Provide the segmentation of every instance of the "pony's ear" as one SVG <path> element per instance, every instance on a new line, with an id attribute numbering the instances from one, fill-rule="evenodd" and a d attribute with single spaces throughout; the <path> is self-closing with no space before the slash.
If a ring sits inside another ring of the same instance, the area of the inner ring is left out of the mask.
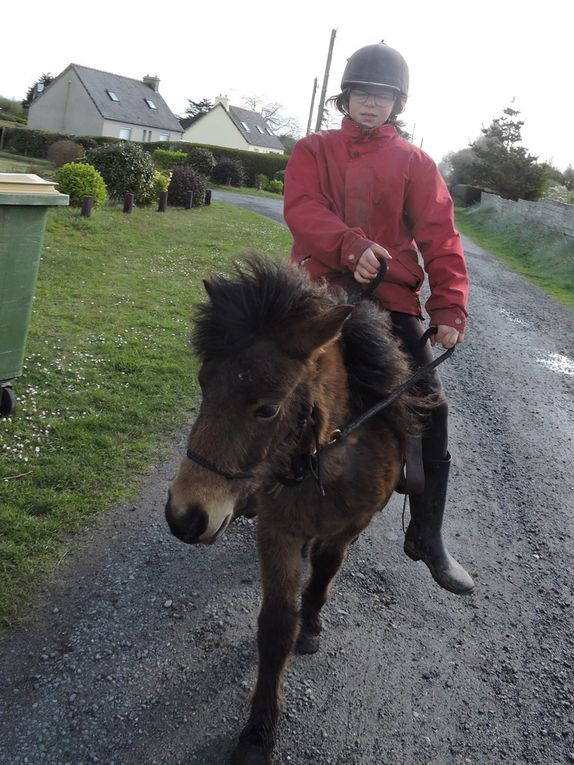
<path id="1" fill-rule="evenodd" d="M 286 340 L 287 353 L 297 358 L 307 358 L 315 351 L 336 340 L 344 323 L 353 311 L 354 306 L 344 304 L 335 307 L 320 315 L 304 319 L 293 327 L 289 336 Z"/>

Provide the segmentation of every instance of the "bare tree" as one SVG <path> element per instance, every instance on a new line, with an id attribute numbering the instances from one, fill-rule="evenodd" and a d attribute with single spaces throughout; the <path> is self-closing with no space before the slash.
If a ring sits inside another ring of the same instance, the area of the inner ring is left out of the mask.
<path id="1" fill-rule="evenodd" d="M 259 95 L 251 94 L 243 99 L 242 102 L 245 107 L 262 115 L 264 119 L 274 133 L 278 135 L 289 135 L 296 138 L 301 136 L 301 129 L 300 125 L 296 119 L 284 114 L 284 107 L 280 103 L 267 101 L 266 97 Z"/>

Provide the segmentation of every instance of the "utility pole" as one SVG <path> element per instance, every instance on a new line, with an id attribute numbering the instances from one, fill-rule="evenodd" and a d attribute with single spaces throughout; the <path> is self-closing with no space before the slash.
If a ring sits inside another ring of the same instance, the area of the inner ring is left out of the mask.
<path id="1" fill-rule="evenodd" d="M 327 59 L 323 83 L 320 101 L 319 104 L 315 131 L 320 131 L 323 119 L 324 107 L 328 82 L 329 73 L 330 69 L 333 49 L 337 30 L 333 29 L 331 32 L 331 36 Z"/>
<path id="2" fill-rule="evenodd" d="M 314 106 L 315 98 L 318 82 L 315 76 L 310 109 L 307 127 L 306 135 L 309 135 L 311 131 L 311 125 L 312 117 Z"/>

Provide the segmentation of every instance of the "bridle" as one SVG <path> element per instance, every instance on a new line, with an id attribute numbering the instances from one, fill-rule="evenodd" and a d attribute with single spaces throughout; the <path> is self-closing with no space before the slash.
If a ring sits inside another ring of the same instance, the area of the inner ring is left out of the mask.
<path id="1" fill-rule="evenodd" d="M 238 473 L 231 473 L 223 470 L 207 460 L 197 453 L 188 448 L 186 454 L 187 458 L 209 471 L 214 473 L 228 480 L 244 480 L 253 478 L 253 474 L 244 472 Z"/>
<path id="2" fill-rule="evenodd" d="M 389 406 L 413 386 L 420 379 L 442 363 L 454 353 L 454 345 L 432 361 L 420 367 L 403 383 L 382 400 L 376 403 L 362 414 L 343 427 L 334 430 L 326 444 L 320 445 L 319 440 L 316 404 L 306 408 L 299 420 L 299 441 L 302 436 L 307 422 L 311 422 L 314 437 L 315 449 L 311 452 L 306 452 L 296 455 L 292 460 L 292 476 L 278 474 L 274 476 L 279 483 L 288 486 L 296 486 L 302 482 L 307 471 L 311 472 L 317 483 L 322 496 L 325 496 L 321 473 L 321 456 L 328 449 L 341 442 L 366 422 Z M 244 472 L 231 473 L 222 469 L 188 448 L 186 454 L 187 458 L 209 471 L 229 480 L 247 480 L 254 477 L 254 473 Z M 427 329 L 420 339 L 419 344 L 424 345 L 432 335 L 436 334 L 438 327 L 432 326 Z"/>

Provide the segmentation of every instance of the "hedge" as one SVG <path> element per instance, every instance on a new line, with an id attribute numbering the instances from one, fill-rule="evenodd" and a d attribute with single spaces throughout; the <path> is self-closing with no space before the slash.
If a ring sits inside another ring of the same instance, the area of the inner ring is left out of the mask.
<path id="1" fill-rule="evenodd" d="M 210 150 L 217 162 L 227 159 L 239 160 L 244 168 L 246 176 L 245 182 L 248 186 L 256 187 L 256 175 L 263 174 L 271 179 L 279 171 L 284 170 L 289 156 L 273 153 L 269 154 L 228 148 L 219 146 L 181 142 L 163 142 L 149 142 L 138 144 L 146 151 L 152 153 L 156 149 L 169 150 L 188 153 L 194 148 L 204 148 Z M 72 140 L 88 149 L 100 145 L 118 142 L 122 139 L 104 136 L 79 136 L 20 128 L 5 127 L 3 148 L 25 156 L 45 159 L 50 145 L 57 141 L 65 139 Z"/>
<path id="2" fill-rule="evenodd" d="M 92 148 L 98 145 L 119 142 L 120 139 L 104 136 L 79 136 L 68 134 L 55 133 L 30 129 L 5 127 L 4 132 L 3 149 L 12 151 L 18 154 L 46 160 L 49 147 L 54 143 L 61 140 L 71 140 L 82 145 L 86 149 Z"/>
<path id="3" fill-rule="evenodd" d="M 248 186 L 255 187 L 257 175 L 263 174 L 271 178 L 279 171 L 283 171 L 289 158 L 288 156 L 274 153 L 267 154 L 212 145 L 183 142 L 151 142 L 142 144 L 142 148 L 151 153 L 157 148 L 168 149 L 174 151 L 184 151 L 188 153 L 194 148 L 203 148 L 211 151 L 217 164 L 225 159 L 239 160 L 244 168 L 246 176 L 245 182 Z"/>

